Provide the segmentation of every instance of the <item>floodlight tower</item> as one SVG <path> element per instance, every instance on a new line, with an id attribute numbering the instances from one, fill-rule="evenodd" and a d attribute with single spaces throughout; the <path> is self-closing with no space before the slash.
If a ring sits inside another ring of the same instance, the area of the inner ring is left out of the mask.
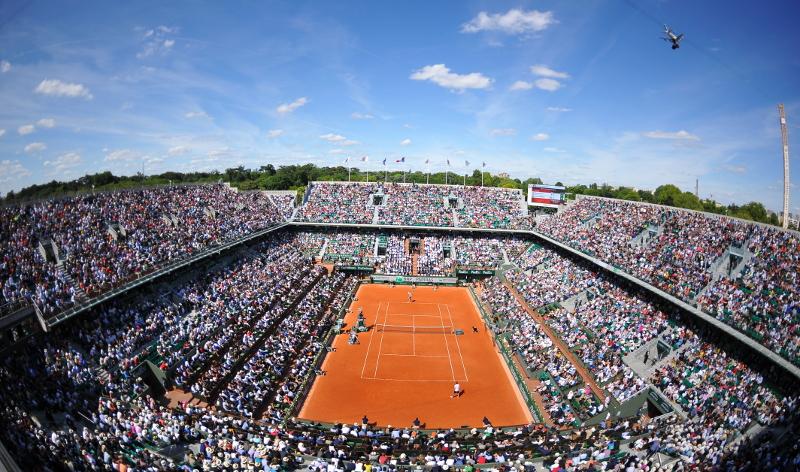
<path id="1" fill-rule="evenodd" d="M 790 186 L 789 163 L 788 133 L 786 119 L 783 104 L 779 104 L 778 108 L 780 116 L 780 122 L 782 139 L 783 151 L 784 175 L 783 211 L 782 226 L 784 229 L 788 228 L 789 216 L 789 198 Z"/>

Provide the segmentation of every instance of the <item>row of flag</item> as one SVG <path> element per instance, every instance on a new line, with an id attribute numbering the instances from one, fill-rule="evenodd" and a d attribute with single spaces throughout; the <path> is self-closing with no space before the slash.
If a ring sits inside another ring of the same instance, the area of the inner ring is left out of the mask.
<path id="1" fill-rule="evenodd" d="M 402 157 L 393 161 L 396 163 L 406 163 L 406 157 Z M 364 162 L 368 162 L 369 158 L 368 156 L 363 156 L 357 160 Z M 387 164 L 387 158 L 382 159 L 382 165 L 385 167 Z M 344 164 L 348 164 L 352 158 L 348 157 L 344 160 Z M 430 165 L 430 158 L 426 158 L 424 164 L 426 165 Z M 466 167 L 470 167 L 470 161 L 466 160 L 464 162 Z M 451 163 L 449 157 L 446 161 L 447 166 L 450 167 Z M 482 168 L 486 168 L 486 162 L 482 162 Z"/>

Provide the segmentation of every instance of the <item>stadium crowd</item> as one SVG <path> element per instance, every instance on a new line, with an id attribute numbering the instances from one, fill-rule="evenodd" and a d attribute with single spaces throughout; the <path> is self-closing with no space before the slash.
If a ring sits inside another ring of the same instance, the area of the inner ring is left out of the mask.
<path id="1" fill-rule="evenodd" d="M 77 303 L 82 296 L 92 297 L 151 271 L 168 262 L 271 226 L 281 220 L 280 213 L 269 199 L 258 193 L 241 193 L 222 185 L 199 185 L 195 186 L 176 186 L 103 193 L 43 201 L 0 209 L 2 232 L 0 275 L 0 291 L 4 299 L 4 312 L 35 302 L 46 317 L 59 312 Z M 55 243 L 55 251 L 48 251 L 49 241 Z M 40 243 L 47 252 L 43 255 L 39 250 Z"/>
<path id="2" fill-rule="evenodd" d="M 523 194 L 517 189 L 449 185 L 382 183 L 314 182 L 311 187 L 308 199 L 298 212 L 297 219 L 301 221 L 332 223 L 372 223 L 377 207 L 377 223 L 391 225 L 460 227 L 477 228 L 529 229 L 531 224 L 524 205 Z"/>
<path id="3" fill-rule="evenodd" d="M 800 290 L 797 275 L 800 271 L 800 238 L 797 233 L 763 225 L 722 217 L 646 204 L 590 197 L 583 197 L 558 214 L 542 221 L 537 227 L 539 231 L 614 265 L 692 304 L 745 333 L 800 366 Z"/>
<path id="4" fill-rule="evenodd" d="M 425 432 L 413 427 L 374 427 L 362 424 L 318 425 L 293 421 L 292 412 L 312 376 L 334 314 L 345 307 L 357 279 L 327 272 L 310 261 L 327 244 L 327 252 L 364 257 L 373 249 L 376 235 L 284 232 L 208 265 L 208 270 L 184 275 L 133 298 L 121 299 L 58 328 L 56 332 L 27 338 L 0 359 L 0 438 L 24 470 L 240 470 L 389 471 L 404 467 L 471 470 L 486 463 L 499 470 L 659 470 L 657 453 L 679 459 L 672 470 L 789 470 L 800 467 L 798 402 L 767 373 L 702 330 L 690 325 L 645 294 L 548 249 L 511 239 L 423 236 L 417 271 L 440 274 L 457 265 L 500 266 L 504 253 L 519 267 L 487 280 L 479 288 L 496 334 L 524 361 L 539 386 L 537 393 L 555 428 L 542 425 Z M 34 301 L 54 312 L 75 303 L 76 285 L 91 297 L 159 264 L 277 223 L 282 218 L 274 203 L 259 194 L 236 193 L 219 185 L 121 192 L 2 209 L 2 292 L 7 308 Z M 794 233 L 658 207 L 585 198 L 538 228 L 580 249 L 604 257 L 637 276 L 687 300 L 696 300 L 704 309 L 796 360 L 798 351 L 798 239 Z M 469 213 L 495 191 L 426 186 L 315 184 L 299 215 L 309 221 L 373 220 L 370 193 L 385 193 L 388 202 L 377 216 L 412 225 L 439 221 L 486 226 L 523 224 L 510 215 L 515 199 L 501 195 L 486 214 Z M 609 410 L 653 385 L 680 411 L 654 419 L 612 416 Z M 163 370 L 174 385 L 193 394 L 201 403 L 170 406 L 149 397 L 141 366 L 149 361 Z M 622 362 L 622 357 L 658 337 L 676 351 L 643 378 Z M 378 269 L 387 273 L 412 274 L 407 235 L 390 234 Z M 601 401 L 527 308 L 538 309 L 549 332 L 570 349 L 608 395 Z M 731 245 L 744 248 L 747 256 L 735 274 L 714 278 L 715 263 Z M 36 252 L 36 243 L 51 238 L 63 253 L 63 269 Z M 417 193 L 433 197 L 415 217 L 391 205 L 421 198 Z M 435 207 L 453 194 L 465 207 L 442 212 Z M 108 223 L 121 225 L 127 234 L 114 239 Z M 656 229 L 645 243 L 635 238 L 651 226 Z M 749 437 L 755 424 L 766 428 L 764 436 Z M 444 258 L 446 243 L 452 244 L 453 258 Z M 601 420 L 594 426 L 580 426 L 592 418 Z"/>

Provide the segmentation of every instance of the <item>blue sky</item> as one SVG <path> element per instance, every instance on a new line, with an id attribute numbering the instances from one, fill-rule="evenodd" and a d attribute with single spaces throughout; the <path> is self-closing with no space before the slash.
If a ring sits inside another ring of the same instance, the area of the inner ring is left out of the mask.
<path id="1" fill-rule="evenodd" d="M 691 190 L 699 177 L 701 194 L 727 203 L 757 200 L 776 210 L 781 202 L 782 166 L 776 103 L 785 102 L 790 125 L 790 149 L 797 149 L 800 120 L 800 60 L 793 47 L 800 43 L 798 2 L 773 2 L 768 9 L 756 2 L 600 1 L 565 2 L 189 2 L 3 2 L 0 6 L 0 131 L 0 193 L 32 184 L 106 170 L 120 174 L 219 169 L 308 162 L 330 166 L 369 155 L 368 168 L 378 170 L 382 159 L 405 156 L 412 169 L 425 169 L 424 159 L 431 159 L 431 170 L 443 170 L 449 157 L 456 173 L 485 161 L 488 170 L 569 183 L 609 182 L 651 189 L 668 182 Z M 662 21 L 687 34 L 684 46 L 673 52 L 660 38 Z M 793 178 L 800 179 L 800 165 L 793 165 Z"/>

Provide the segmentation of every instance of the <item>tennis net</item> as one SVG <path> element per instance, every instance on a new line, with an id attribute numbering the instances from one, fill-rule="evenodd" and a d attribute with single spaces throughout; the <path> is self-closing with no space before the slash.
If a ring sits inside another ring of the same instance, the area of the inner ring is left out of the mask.
<path id="1" fill-rule="evenodd" d="M 453 334 L 453 326 L 425 326 L 403 325 L 398 325 L 376 324 L 375 328 L 377 332 L 394 332 L 418 334 Z"/>

